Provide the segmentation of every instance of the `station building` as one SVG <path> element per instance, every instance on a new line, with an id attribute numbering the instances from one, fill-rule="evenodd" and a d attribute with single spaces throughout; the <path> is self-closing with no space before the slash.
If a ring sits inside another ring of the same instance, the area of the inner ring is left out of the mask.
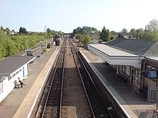
<path id="1" fill-rule="evenodd" d="M 119 38 L 114 40 L 113 40 L 105 44 L 88 44 L 88 49 L 103 59 L 110 70 L 115 72 L 117 76 L 130 85 L 138 92 L 143 94 L 148 97 L 148 88 L 149 88 L 153 87 L 156 91 L 158 87 L 158 42 L 150 40 L 131 39 Z"/>
<path id="2" fill-rule="evenodd" d="M 29 73 L 29 69 L 28 64 L 32 62 L 33 62 L 33 60 L 37 57 L 31 56 L 20 56 L 14 57 L 14 56 L 12 57 L 7 57 L 1 60 L 0 61 L 0 102 L 14 89 L 15 85 L 15 81 L 19 81 L 18 79 L 22 80 L 27 78 L 27 77 Z"/>

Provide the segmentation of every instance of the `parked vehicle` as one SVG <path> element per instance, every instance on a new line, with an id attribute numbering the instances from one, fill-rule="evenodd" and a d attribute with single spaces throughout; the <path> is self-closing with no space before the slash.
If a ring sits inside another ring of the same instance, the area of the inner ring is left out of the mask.
<path id="1" fill-rule="evenodd" d="M 33 56 L 33 54 L 31 50 L 27 51 L 27 56 Z"/>
<path id="2" fill-rule="evenodd" d="M 37 56 L 37 58 L 41 56 L 42 53 L 40 52 L 38 52 L 36 58 Z"/>

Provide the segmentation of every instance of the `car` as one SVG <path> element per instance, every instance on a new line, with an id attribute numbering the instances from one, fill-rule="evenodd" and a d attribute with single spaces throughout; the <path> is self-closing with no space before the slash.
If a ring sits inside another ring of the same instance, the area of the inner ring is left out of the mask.
<path id="1" fill-rule="evenodd" d="M 33 56 L 33 55 L 32 51 L 27 51 L 27 56 Z"/>
<path id="2" fill-rule="evenodd" d="M 38 52 L 36 57 L 40 57 L 42 53 L 40 52 Z"/>

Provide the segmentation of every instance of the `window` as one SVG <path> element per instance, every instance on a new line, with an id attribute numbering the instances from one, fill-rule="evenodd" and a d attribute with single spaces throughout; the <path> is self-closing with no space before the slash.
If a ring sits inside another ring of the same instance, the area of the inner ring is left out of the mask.
<path id="1" fill-rule="evenodd" d="M 156 78 L 157 77 L 157 73 L 156 70 L 149 70 L 148 72 L 148 76 L 147 74 L 148 78 Z"/>

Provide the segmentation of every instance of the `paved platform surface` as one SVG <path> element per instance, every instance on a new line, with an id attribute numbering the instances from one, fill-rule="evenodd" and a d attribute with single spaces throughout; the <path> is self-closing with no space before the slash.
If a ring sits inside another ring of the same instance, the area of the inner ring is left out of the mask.
<path id="1" fill-rule="evenodd" d="M 23 101 L 26 100 L 27 95 L 29 91 L 30 91 L 32 86 L 36 84 L 35 82 L 37 79 L 39 75 L 43 69 L 46 65 L 48 61 L 54 52 L 57 48 L 58 47 L 54 46 L 48 52 L 48 53 L 41 55 L 41 57 L 35 59 L 34 62 L 35 63 L 29 64 L 29 76 L 24 80 L 23 81 L 26 85 L 22 88 L 13 89 L 13 90 L 0 104 L 0 118 L 14 118 L 12 117 L 19 118 L 26 118 L 26 116 L 20 116 L 17 112 L 17 111 L 22 104 L 24 105 Z M 27 105 L 28 109 L 30 106 L 25 104 L 26 107 Z M 33 98 L 29 97 L 30 100 Z M 38 91 L 40 90 L 35 90 Z M 30 102 L 25 102 L 28 103 Z M 15 115 L 16 112 L 16 117 Z M 36 96 L 35 94 L 34 96 Z"/>
<path id="2" fill-rule="evenodd" d="M 156 104 L 154 103 L 148 103 L 145 96 L 142 95 L 133 90 L 131 86 L 126 83 L 123 82 L 123 81 L 116 77 L 114 73 L 109 71 L 109 70 L 106 66 L 103 60 L 97 56 L 93 53 L 89 51 L 82 49 L 80 49 L 80 50 L 90 65 L 95 71 L 100 78 L 101 80 L 107 88 L 111 93 L 115 97 L 122 108 L 128 115 L 129 118 L 158 118 L 155 116 L 158 116 L 158 113 L 155 112 L 156 108 Z"/>

